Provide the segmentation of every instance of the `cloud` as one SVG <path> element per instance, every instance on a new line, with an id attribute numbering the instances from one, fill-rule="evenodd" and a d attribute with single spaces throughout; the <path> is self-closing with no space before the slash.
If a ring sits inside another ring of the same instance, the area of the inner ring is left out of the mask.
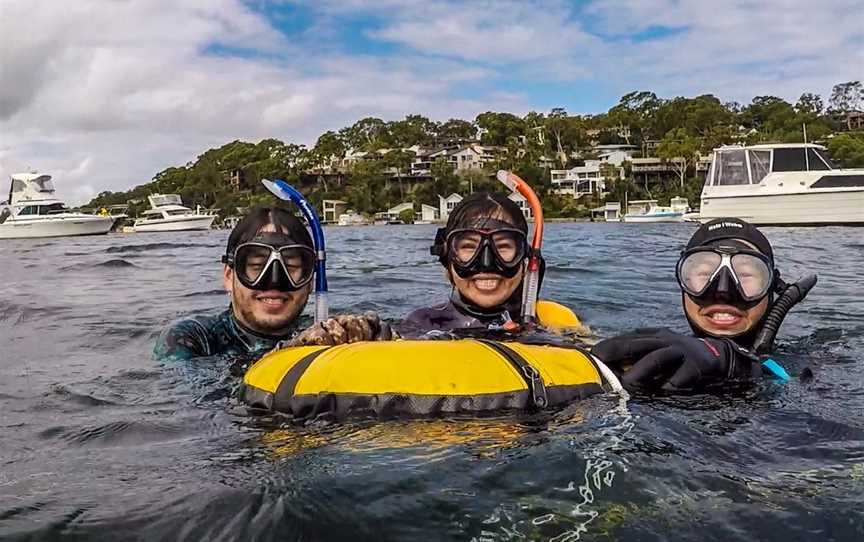
<path id="1" fill-rule="evenodd" d="M 24 0 L 0 0 L 0 35 L 6 36 L 0 55 L 0 179 L 30 166 L 55 175 L 60 193 L 77 204 L 102 190 L 122 190 L 147 181 L 162 168 L 188 162 L 206 149 L 236 139 L 256 140 L 268 137 L 309 144 L 324 130 L 340 128 L 366 115 L 394 119 L 416 112 L 438 119 L 454 117 L 473 118 L 478 112 L 497 109 L 523 113 L 532 108 L 570 107 L 580 94 L 593 95 L 593 113 L 604 110 L 629 90 L 646 89 L 667 96 L 713 92 L 725 100 L 749 101 L 753 95 L 774 94 L 793 100 L 805 90 L 827 95 L 834 83 L 864 76 L 864 44 L 859 27 L 864 15 L 861 0 L 832 0 L 815 7 L 810 2 L 781 0 L 714 2 L 600 0 L 579 4 L 562 1 L 336 0 L 265 2 L 210 0 L 31 2 Z"/>

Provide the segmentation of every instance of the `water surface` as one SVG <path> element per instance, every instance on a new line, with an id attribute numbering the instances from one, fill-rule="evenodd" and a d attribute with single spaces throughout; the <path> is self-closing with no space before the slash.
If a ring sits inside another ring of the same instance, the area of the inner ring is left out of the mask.
<path id="1" fill-rule="evenodd" d="M 248 415 L 230 396 L 236 381 L 226 372 L 226 360 L 204 360 L 191 367 L 161 367 L 149 358 L 156 335 L 172 318 L 225 308 L 219 261 L 227 231 L 150 234 L 3 242 L 0 276 L 0 539 L 43 540 L 231 540 L 235 539 L 514 540 L 864 540 L 864 373 L 860 361 L 864 352 L 864 230 L 839 228 L 765 229 L 786 279 L 816 271 L 820 283 L 783 326 L 777 356 L 795 373 L 808 366 L 816 377 L 780 386 L 767 382 L 752 390 L 725 395 L 654 399 L 636 397 L 623 407 L 615 397 L 597 397 L 549 414 L 412 421 L 362 422 L 283 429 Z M 569 305 L 602 336 L 639 326 L 667 326 L 686 331 L 673 272 L 677 254 L 693 230 L 692 225 L 549 224 L 545 252 L 549 265 L 543 295 Z M 391 318 L 448 294 L 440 267 L 428 253 L 434 226 L 327 228 L 332 310 L 339 312 L 376 310 Z"/>

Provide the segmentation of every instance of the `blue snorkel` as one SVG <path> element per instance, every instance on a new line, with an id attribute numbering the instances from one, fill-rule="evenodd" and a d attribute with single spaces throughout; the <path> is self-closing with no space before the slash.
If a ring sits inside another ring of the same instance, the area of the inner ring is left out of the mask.
<path id="1" fill-rule="evenodd" d="M 292 202 L 298 207 L 310 226 L 316 253 L 315 274 L 315 303 L 314 318 L 316 324 L 327 319 L 329 311 L 327 297 L 326 260 L 325 241 L 321 223 L 314 209 L 301 193 L 283 180 L 277 179 L 273 181 L 262 179 L 262 184 L 279 199 Z"/>

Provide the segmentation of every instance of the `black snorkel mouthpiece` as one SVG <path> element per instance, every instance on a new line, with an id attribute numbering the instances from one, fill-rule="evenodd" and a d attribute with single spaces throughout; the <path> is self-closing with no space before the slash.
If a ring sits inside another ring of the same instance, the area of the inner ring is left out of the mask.
<path id="1" fill-rule="evenodd" d="M 818 281 L 816 274 L 809 274 L 794 284 L 789 284 L 773 304 L 769 312 L 766 316 L 764 322 L 753 343 L 752 349 L 756 354 L 765 355 L 772 351 L 777 332 L 789 311 L 798 303 L 802 301 Z"/>

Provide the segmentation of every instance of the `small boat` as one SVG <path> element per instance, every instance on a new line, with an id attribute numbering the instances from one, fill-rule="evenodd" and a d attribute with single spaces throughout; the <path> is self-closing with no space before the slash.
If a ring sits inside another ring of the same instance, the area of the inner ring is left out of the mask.
<path id="1" fill-rule="evenodd" d="M 194 211 L 182 205 L 182 200 L 178 194 L 154 194 L 147 197 L 152 209 L 143 212 L 143 216 L 134 222 L 133 228 L 134 232 L 156 232 L 202 230 L 209 230 L 217 215 L 210 213 L 202 213 L 198 210 Z"/>
<path id="2" fill-rule="evenodd" d="M 656 205 L 658 200 L 635 200 L 628 203 L 628 211 L 623 218 L 623 222 L 634 223 L 650 223 L 673 222 L 679 222 L 683 221 L 684 209 Z"/>
<path id="3" fill-rule="evenodd" d="M 371 222 L 362 215 L 351 210 L 347 212 L 339 215 L 337 223 L 338 226 L 350 226 L 369 225 Z"/>
<path id="4" fill-rule="evenodd" d="M 864 225 L 864 169 L 837 169 L 832 163 L 823 146 L 805 143 L 721 147 L 714 150 L 711 164 L 701 195 L 700 221 L 705 222 L 720 217 L 737 217 L 758 225 Z"/>
<path id="5" fill-rule="evenodd" d="M 8 204 L 0 207 L 0 239 L 60 237 L 65 236 L 100 235 L 108 233 L 114 224 L 115 217 L 108 215 L 95 215 L 71 211 L 65 203 L 54 196 L 55 190 L 51 176 L 31 172 L 12 175 Z"/>

